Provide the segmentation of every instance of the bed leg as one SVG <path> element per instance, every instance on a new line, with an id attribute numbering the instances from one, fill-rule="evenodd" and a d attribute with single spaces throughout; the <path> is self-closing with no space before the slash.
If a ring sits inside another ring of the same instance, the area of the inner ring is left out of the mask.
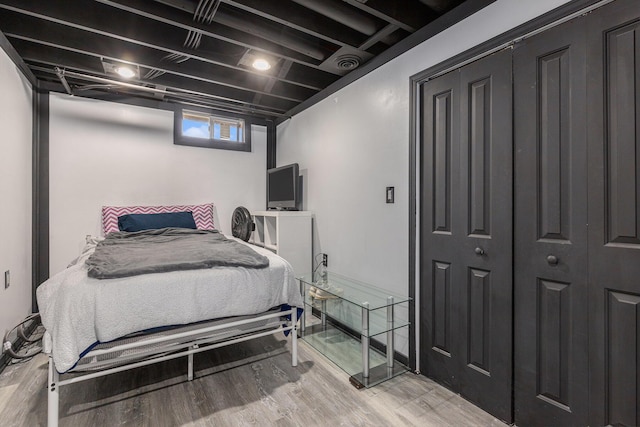
<path id="1" fill-rule="evenodd" d="M 51 356 L 49 356 L 48 373 L 48 382 L 47 386 L 48 392 L 48 404 L 47 423 L 48 427 L 58 427 L 59 409 L 59 392 L 58 385 L 59 375 L 55 368 L 53 360 Z"/>
<path id="2" fill-rule="evenodd" d="M 193 353 L 189 353 L 188 356 L 188 381 L 192 381 L 193 379 L 193 360 L 194 356 Z M 197 343 L 190 348 L 194 349 L 198 348 L 198 347 Z"/>
<path id="3" fill-rule="evenodd" d="M 291 311 L 291 323 L 292 329 L 290 332 L 292 348 L 292 367 L 296 367 L 298 363 L 297 335 L 297 308 L 292 306 Z"/>

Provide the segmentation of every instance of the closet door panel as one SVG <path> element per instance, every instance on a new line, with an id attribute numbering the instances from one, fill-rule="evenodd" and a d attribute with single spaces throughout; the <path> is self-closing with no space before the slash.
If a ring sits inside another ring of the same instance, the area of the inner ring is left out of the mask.
<path id="1" fill-rule="evenodd" d="M 594 425 L 640 425 L 640 294 L 640 2 L 620 0 L 589 15 L 589 48 L 588 57 L 590 73 L 589 112 L 589 208 L 589 255 L 590 391 L 590 423 Z"/>
<path id="2" fill-rule="evenodd" d="M 606 332 L 607 336 L 606 345 L 606 350 L 609 360 L 606 367 L 607 375 L 606 387 L 608 391 L 605 408 L 608 419 L 607 423 L 613 425 L 636 426 L 639 421 L 638 406 L 639 355 L 638 340 L 640 325 L 640 295 L 619 292 L 609 291 L 606 298 L 607 305 Z"/>
<path id="3" fill-rule="evenodd" d="M 485 375 L 490 375 L 491 363 L 491 326 L 490 322 L 491 316 L 491 306 L 490 304 L 492 291 L 491 281 L 492 277 L 490 272 L 484 270 L 469 268 L 469 278 L 467 290 L 468 306 L 467 314 L 468 324 L 467 365 Z"/>
<path id="4" fill-rule="evenodd" d="M 424 84 L 422 92 L 422 163 L 421 250 L 422 340 L 423 344 L 421 364 L 425 373 L 501 419 L 511 421 L 512 353 L 512 141 L 511 114 L 511 51 L 503 51 Z"/>
<path id="5" fill-rule="evenodd" d="M 539 137 L 537 149 L 537 197 L 538 239 L 547 239 L 556 243 L 569 242 L 570 188 L 569 166 L 570 162 L 570 144 L 566 143 L 569 135 L 571 122 L 563 119 L 570 116 L 570 79 L 571 53 L 570 48 L 565 48 L 538 58 L 539 121 L 538 126 Z"/>
<path id="6" fill-rule="evenodd" d="M 460 367 L 460 392 L 463 396 L 499 418 L 511 421 L 512 357 L 512 241 L 513 237 L 512 220 L 512 89 L 511 50 L 504 50 L 460 69 L 461 102 L 459 175 L 460 179 L 459 205 L 453 222 L 463 231 L 458 240 L 458 261 L 464 266 L 464 278 L 453 286 L 459 294 L 458 300 L 462 308 L 457 350 Z"/>
<path id="7" fill-rule="evenodd" d="M 433 173 L 433 196 L 432 200 L 433 210 L 433 232 L 451 233 L 451 220 L 452 202 L 451 198 L 452 182 L 452 164 L 451 153 L 454 135 L 452 126 L 453 116 L 453 103 L 454 89 L 434 95 L 433 100 L 433 147 L 432 165 Z"/>
<path id="8" fill-rule="evenodd" d="M 639 193 L 637 170 L 640 158 L 637 144 L 639 107 L 638 102 L 638 72 L 639 68 L 635 63 L 639 58 L 637 51 L 640 47 L 640 24 L 636 22 L 607 33 L 605 40 L 606 83 L 605 89 L 608 94 L 605 114 L 607 126 L 605 135 L 606 171 L 605 180 L 607 185 L 606 212 L 607 242 L 612 243 L 623 243 L 637 246 L 640 242 L 639 229 L 640 224 Z"/>
<path id="9" fill-rule="evenodd" d="M 515 286 L 514 342 L 515 422 L 520 425 L 585 425 L 587 420 L 588 381 L 587 348 L 587 279 L 585 264 L 587 253 L 587 205 L 586 134 L 584 124 L 586 120 L 586 52 L 584 23 L 578 19 L 544 32 L 520 43 L 514 52 L 515 216 L 514 262 Z"/>
<path id="10" fill-rule="evenodd" d="M 468 216 L 468 226 L 467 233 L 476 235 L 491 236 L 491 208 L 490 204 L 491 196 L 491 139 L 489 134 L 490 130 L 491 110 L 490 100 L 491 96 L 491 78 L 485 78 L 468 84 L 466 98 L 470 108 L 466 116 L 468 129 L 467 141 L 468 159 L 467 169 L 469 203 Z M 463 73 L 463 78 L 467 77 Z"/>
<path id="11" fill-rule="evenodd" d="M 553 281 L 539 279 L 537 292 L 538 306 L 537 314 L 538 324 L 538 334 L 535 338 L 538 343 L 538 367 L 539 371 L 538 378 L 539 383 L 538 390 L 540 397 L 548 399 L 550 403 L 554 402 L 569 410 L 569 372 L 568 368 L 570 351 L 569 345 L 570 341 L 571 297 L 571 289 L 570 284 Z"/>
<path id="12" fill-rule="evenodd" d="M 431 334 L 433 338 L 432 349 L 439 352 L 446 357 L 450 358 L 451 354 L 451 309 L 452 305 L 451 298 L 451 264 L 440 262 L 434 262 L 433 271 L 432 316 L 431 320 L 432 326 Z"/>
<path id="13" fill-rule="evenodd" d="M 457 363 L 452 355 L 452 344 L 458 328 L 455 323 L 459 317 L 459 305 L 455 300 L 454 283 L 462 268 L 456 256 L 455 238 L 463 231 L 455 228 L 452 217 L 458 206 L 453 197 L 459 192 L 459 181 L 456 163 L 459 157 L 459 128 L 456 124 L 459 120 L 459 72 L 452 72 L 424 85 L 421 96 L 421 186 L 422 190 L 421 205 L 421 306 L 423 310 L 422 323 L 422 340 L 423 346 L 421 364 L 423 371 L 439 382 L 451 388 L 458 387 Z"/>

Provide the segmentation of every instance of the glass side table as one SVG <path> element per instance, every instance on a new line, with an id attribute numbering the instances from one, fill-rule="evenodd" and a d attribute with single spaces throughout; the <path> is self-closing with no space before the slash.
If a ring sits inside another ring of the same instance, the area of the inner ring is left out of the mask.
<path id="1" fill-rule="evenodd" d="M 407 305 L 411 298 L 366 284 L 331 272 L 313 274 L 309 273 L 299 276 L 300 289 L 304 299 L 305 310 L 300 323 L 300 337 L 350 375 L 350 382 L 357 388 L 370 387 L 407 371 L 407 367 L 394 359 L 394 334 L 397 329 L 409 327 L 409 322 L 395 319 L 394 311 L 399 304 Z M 384 352 L 378 349 L 384 347 Z"/>

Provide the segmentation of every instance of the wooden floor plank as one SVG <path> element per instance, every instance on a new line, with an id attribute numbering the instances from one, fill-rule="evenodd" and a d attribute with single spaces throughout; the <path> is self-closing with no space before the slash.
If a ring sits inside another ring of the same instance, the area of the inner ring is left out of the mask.
<path id="1" fill-rule="evenodd" d="M 470 403 L 425 377 L 408 372 L 370 389 L 358 390 L 350 385 L 347 374 L 304 342 L 299 340 L 299 365 L 292 368 L 288 340 L 282 337 L 269 336 L 260 339 L 195 355 L 195 380 L 186 382 L 186 358 L 73 384 L 60 389 L 60 426 L 118 425 L 123 426 L 341 426 L 505 426 L 501 422 Z M 47 356 L 40 354 L 28 362 L 9 366 L 0 376 L 0 418 L 3 426 L 45 426 L 47 413 Z"/>

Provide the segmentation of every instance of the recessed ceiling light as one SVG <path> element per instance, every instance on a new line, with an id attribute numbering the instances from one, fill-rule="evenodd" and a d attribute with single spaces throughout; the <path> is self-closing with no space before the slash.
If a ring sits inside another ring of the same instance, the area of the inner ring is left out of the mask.
<path id="1" fill-rule="evenodd" d="M 132 69 L 128 67 L 124 66 L 120 66 L 116 68 L 116 71 L 121 77 L 126 78 L 131 78 L 135 76 L 136 72 Z"/>
<path id="2" fill-rule="evenodd" d="M 261 71 L 265 71 L 271 68 L 270 64 L 267 60 L 262 58 L 257 58 L 252 64 L 253 68 L 254 68 Z"/>

